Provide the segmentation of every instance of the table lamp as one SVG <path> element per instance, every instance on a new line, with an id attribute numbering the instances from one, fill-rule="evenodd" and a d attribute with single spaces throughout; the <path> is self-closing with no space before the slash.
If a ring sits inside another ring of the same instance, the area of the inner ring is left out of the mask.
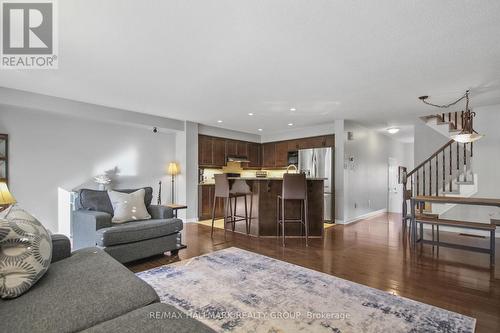
<path id="1" fill-rule="evenodd" d="M 16 203 L 15 199 L 10 192 L 8 188 L 6 183 L 2 182 L 0 182 L 0 211 L 1 211 Z"/>
<path id="2" fill-rule="evenodd" d="M 172 162 L 168 164 L 167 174 L 171 176 L 171 180 L 172 184 L 171 185 L 171 189 L 172 193 L 171 198 L 172 203 L 174 203 L 174 194 L 175 176 L 178 175 L 180 172 L 180 168 L 176 162 Z"/>

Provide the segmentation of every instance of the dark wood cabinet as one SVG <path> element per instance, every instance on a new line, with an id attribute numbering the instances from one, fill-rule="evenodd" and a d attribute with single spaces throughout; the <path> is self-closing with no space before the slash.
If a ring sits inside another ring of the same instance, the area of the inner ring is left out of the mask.
<path id="1" fill-rule="evenodd" d="M 215 191 L 215 185 L 199 185 L 199 201 L 198 206 L 199 208 L 198 217 L 200 220 L 204 220 L 211 219 L 212 215 L 213 203 Z M 217 198 L 216 204 L 215 215 L 216 218 L 222 218 L 224 214 L 224 200 L 221 198 Z"/>
<path id="2" fill-rule="evenodd" d="M 238 149 L 237 141 L 233 140 L 226 140 L 226 156 L 236 156 L 238 155 L 237 151 L 238 151 L 237 147 Z"/>
<path id="3" fill-rule="evenodd" d="M 275 142 L 271 142 L 262 144 L 208 136 L 199 134 L 199 163 L 200 167 L 211 167 L 220 168 L 226 165 L 228 156 L 239 156 L 248 158 L 250 162 L 241 164 L 243 168 L 283 168 L 288 166 L 288 152 L 303 149 L 327 147 L 334 147 L 334 135 L 327 135 L 298 139 Z"/>
<path id="4" fill-rule="evenodd" d="M 284 142 L 280 142 L 276 143 L 275 154 L 275 167 L 287 167 L 288 165 L 288 142 L 286 141 L 282 141 Z"/>
<path id="5" fill-rule="evenodd" d="M 213 138 L 213 165 L 218 167 L 222 167 L 226 165 L 226 140 L 221 138 Z"/>
<path id="6" fill-rule="evenodd" d="M 288 142 L 287 140 L 288 146 L 288 151 L 296 151 L 300 149 L 300 141 L 302 140 L 289 140 Z"/>
<path id="7" fill-rule="evenodd" d="M 252 168 L 260 168 L 261 166 L 261 145 L 258 143 L 248 143 L 248 158 L 250 162 L 248 164 L 247 162 L 247 167 Z"/>
<path id="8" fill-rule="evenodd" d="M 266 143 L 262 144 L 261 148 L 262 150 L 262 167 L 266 168 L 264 167 L 274 168 L 275 166 L 276 153 L 275 152 L 276 144 L 273 142 L 270 143 Z"/>
<path id="9" fill-rule="evenodd" d="M 199 135 L 198 140 L 198 157 L 199 165 L 202 166 L 213 166 L 213 137 L 203 135 Z"/>
<path id="10" fill-rule="evenodd" d="M 243 141 L 237 141 L 237 155 L 240 156 L 244 157 L 248 157 L 248 143 Z"/>

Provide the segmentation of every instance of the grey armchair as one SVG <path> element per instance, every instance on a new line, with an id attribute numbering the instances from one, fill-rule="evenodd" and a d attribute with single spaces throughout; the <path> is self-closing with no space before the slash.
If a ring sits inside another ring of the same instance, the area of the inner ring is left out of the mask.
<path id="1" fill-rule="evenodd" d="M 148 220 L 136 221 L 118 224 L 111 223 L 113 211 L 107 192 L 84 189 L 80 190 L 76 204 L 76 209 L 73 213 L 73 244 L 75 249 L 97 246 L 101 248 L 118 261 L 124 263 L 164 253 L 170 251 L 172 255 L 177 255 L 179 249 L 184 247 L 181 242 L 181 231 L 183 227 L 182 220 L 174 218 L 172 209 L 162 206 L 151 205 L 152 191 L 151 187 L 146 187 L 145 204 L 152 218 Z M 137 190 L 135 189 L 118 191 L 129 193 Z"/>

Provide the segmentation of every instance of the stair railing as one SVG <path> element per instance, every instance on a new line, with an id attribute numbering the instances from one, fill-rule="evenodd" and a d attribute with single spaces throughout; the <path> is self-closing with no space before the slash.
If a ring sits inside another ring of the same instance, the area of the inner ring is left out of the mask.
<path id="1" fill-rule="evenodd" d="M 473 155 L 473 143 L 459 143 L 454 140 L 450 140 L 428 158 L 422 162 L 412 170 L 408 172 L 406 167 L 399 167 L 400 177 L 400 183 L 403 184 L 403 221 L 407 221 L 408 209 L 408 201 L 411 197 L 420 195 L 427 196 L 438 196 L 444 193 L 453 191 L 453 180 L 459 180 L 460 175 L 463 175 L 463 181 L 467 181 L 467 171 L 471 171 L 470 159 Z M 421 211 L 424 207 L 418 207 Z M 458 115 L 456 119 L 460 119 Z"/>

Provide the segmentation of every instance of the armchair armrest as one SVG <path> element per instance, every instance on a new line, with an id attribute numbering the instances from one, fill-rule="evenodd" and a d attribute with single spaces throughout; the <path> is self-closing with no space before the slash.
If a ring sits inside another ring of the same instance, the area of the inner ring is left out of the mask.
<path id="1" fill-rule="evenodd" d="M 52 236 L 51 234 L 52 246 L 52 258 L 51 262 L 53 263 L 71 256 L 71 246 L 69 238 L 64 235 L 60 234 L 53 234 Z"/>
<path id="2" fill-rule="evenodd" d="M 174 217 L 173 210 L 170 208 L 165 206 L 155 205 L 150 205 L 149 208 L 149 212 L 153 220 L 154 219 L 167 219 L 172 218 Z"/>
<path id="3" fill-rule="evenodd" d="M 96 230 L 112 226 L 111 222 L 112 218 L 109 213 L 93 211 L 79 210 L 73 211 L 73 244 L 75 249 L 78 249 L 86 247 L 92 247 L 96 245 Z"/>

